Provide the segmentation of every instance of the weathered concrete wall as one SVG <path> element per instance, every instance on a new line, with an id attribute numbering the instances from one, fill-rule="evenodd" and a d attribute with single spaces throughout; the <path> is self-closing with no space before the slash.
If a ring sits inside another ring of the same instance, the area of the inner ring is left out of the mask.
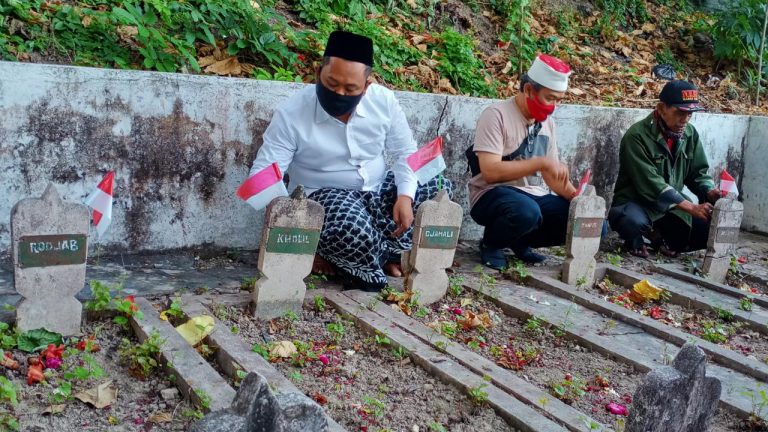
<path id="1" fill-rule="evenodd" d="M 753 231 L 768 233 L 768 178 L 766 174 L 768 170 L 768 117 L 752 117 L 750 122 L 749 133 L 743 157 L 744 163 L 744 176 L 739 187 L 742 192 L 745 206 L 745 213 L 743 221 L 743 228 Z"/>
<path id="2" fill-rule="evenodd" d="M 295 84 L 186 75 L 8 63 L 0 62 L 0 215 L 8 215 L 14 203 L 24 197 L 41 194 L 49 180 L 57 184 L 64 199 L 82 200 L 107 170 L 116 170 L 114 221 L 103 243 L 110 249 L 141 250 L 160 250 L 208 244 L 224 248 L 256 248 L 262 216 L 234 196 L 235 189 L 245 178 L 275 105 L 302 86 Z M 572 175 L 577 180 L 586 168 L 592 166 L 598 193 L 610 197 L 618 167 L 618 140 L 629 125 L 647 115 L 647 111 L 564 105 L 556 113 L 558 141 L 562 156 L 571 163 Z M 398 93 L 418 142 L 424 143 L 438 134 L 446 136 L 447 175 L 457 184 L 457 202 L 467 206 L 465 148 L 472 143 L 476 119 L 491 100 L 426 94 Z M 750 122 L 747 117 L 697 114 L 693 121 L 702 134 L 714 175 L 725 165 L 736 176 L 740 176 L 742 153 Z M 0 251 L 9 247 L 8 218 L 0 217 Z M 467 210 L 467 223 L 462 231 L 465 238 L 477 238 L 481 230 L 470 221 Z"/>

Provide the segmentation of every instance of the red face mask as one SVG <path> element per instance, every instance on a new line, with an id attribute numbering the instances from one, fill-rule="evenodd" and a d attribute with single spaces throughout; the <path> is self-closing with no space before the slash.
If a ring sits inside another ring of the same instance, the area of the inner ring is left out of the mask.
<path id="1" fill-rule="evenodd" d="M 526 97 L 527 107 L 530 113 L 534 120 L 541 123 L 547 119 L 547 117 L 553 113 L 557 105 L 553 104 L 549 105 L 544 103 L 539 100 L 538 95 L 534 93 L 534 98 Z"/>

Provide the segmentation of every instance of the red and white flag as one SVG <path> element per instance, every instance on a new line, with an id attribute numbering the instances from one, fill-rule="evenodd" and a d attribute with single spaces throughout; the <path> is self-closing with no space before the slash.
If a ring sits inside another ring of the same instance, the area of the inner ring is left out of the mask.
<path id="1" fill-rule="evenodd" d="M 413 170 L 417 177 L 419 184 L 425 184 L 430 180 L 445 170 L 446 166 L 445 161 L 442 155 L 443 142 L 442 137 L 438 137 L 412 154 L 407 159 L 408 166 Z"/>
<path id="2" fill-rule="evenodd" d="M 584 175 L 579 183 L 577 190 L 576 196 L 580 195 L 584 193 L 591 180 L 591 169 L 588 169 Z"/>
<path id="3" fill-rule="evenodd" d="M 289 195 L 282 180 L 282 174 L 276 162 L 262 170 L 249 177 L 237 190 L 237 196 L 244 200 L 257 210 L 263 209 L 275 198 Z"/>
<path id="4" fill-rule="evenodd" d="M 732 193 L 738 196 L 739 192 L 737 188 L 736 182 L 734 178 L 724 169 L 720 176 L 720 189 L 722 193 L 722 196 L 726 196 L 727 193 Z"/>
<path id="5" fill-rule="evenodd" d="M 112 217 L 113 190 L 114 184 L 114 172 L 110 171 L 101 181 L 96 188 L 85 200 L 85 204 L 93 209 L 93 223 L 95 224 L 99 239 L 103 238 L 104 234 L 111 223 Z"/>

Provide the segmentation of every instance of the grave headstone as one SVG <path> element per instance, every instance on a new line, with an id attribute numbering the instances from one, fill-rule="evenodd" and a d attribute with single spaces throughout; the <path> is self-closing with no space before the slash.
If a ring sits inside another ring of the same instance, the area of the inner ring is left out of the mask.
<path id="1" fill-rule="evenodd" d="M 605 218 L 606 204 L 604 198 L 596 195 L 594 186 L 588 185 L 584 192 L 572 200 L 570 204 L 566 246 L 566 259 L 563 265 L 562 274 L 562 281 L 570 285 L 579 286 L 593 286 L 596 266 L 595 254 L 599 251 L 602 231 Z"/>
<path id="2" fill-rule="evenodd" d="M 84 204 L 62 202 L 53 184 L 49 184 L 41 198 L 30 198 L 19 201 L 11 211 L 11 223 L 15 289 L 23 298 L 16 311 L 16 325 L 22 331 L 42 328 L 68 336 L 80 334 L 82 304 L 74 297 L 85 285 L 88 232 L 89 228 L 89 210 Z"/>
<path id="3" fill-rule="evenodd" d="M 702 272 L 710 279 L 720 283 L 724 282 L 730 266 L 730 255 L 736 248 L 739 236 L 739 232 L 744 211 L 743 203 L 736 200 L 735 194 L 729 194 L 724 198 L 720 198 L 715 205 L 711 220 L 706 254 L 702 267 Z"/>
<path id="4" fill-rule="evenodd" d="M 419 208 L 415 218 L 413 234 L 413 245 L 412 250 L 402 255 L 402 267 L 405 272 L 405 288 L 417 294 L 421 304 L 429 304 L 439 300 L 445 295 L 449 282 L 445 269 L 452 266 L 464 211 L 460 205 L 451 201 L 446 190 L 441 190 L 434 199 L 424 202 Z"/>
<path id="5" fill-rule="evenodd" d="M 304 278 L 310 274 L 324 219 L 324 208 L 318 203 L 306 198 L 303 187 L 299 186 L 290 197 L 281 197 L 274 200 L 266 209 L 258 261 L 258 266 L 261 276 L 256 282 L 253 294 L 253 312 L 257 318 L 268 320 L 281 316 L 290 310 L 300 315 L 306 290 Z"/>
<path id="6" fill-rule="evenodd" d="M 717 411 L 721 392 L 721 382 L 716 378 L 706 376 L 706 354 L 694 344 L 685 344 L 675 358 L 672 365 L 655 369 L 648 373 L 636 392 L 630 410 L 625 432 L 705 432 Z"/>
<path id="7" fill-rule="evenodd" d="M 266 380 L 261 375 L 251 372 L 243 380 L 237 392 L 235 399 L 230 408 L 209 413 L 192 427 L 190 432 L 291 432 L 295 431 L 318 432 L 326 431 L 328 427 L 328 421 L 321 407 L 304 395 L 291 393 L 273 395 Z"/>

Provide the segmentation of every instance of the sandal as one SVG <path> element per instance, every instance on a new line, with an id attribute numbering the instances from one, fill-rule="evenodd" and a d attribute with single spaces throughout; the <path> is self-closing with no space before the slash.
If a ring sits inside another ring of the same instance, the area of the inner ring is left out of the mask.
<path id="1" fill-rule="evenodd" d="M 645 245 L 644 245 L 637 249 L 630 249 L 629 252 L 632 255 L 641 258 L 649 258 L 649 253 Z"/>

